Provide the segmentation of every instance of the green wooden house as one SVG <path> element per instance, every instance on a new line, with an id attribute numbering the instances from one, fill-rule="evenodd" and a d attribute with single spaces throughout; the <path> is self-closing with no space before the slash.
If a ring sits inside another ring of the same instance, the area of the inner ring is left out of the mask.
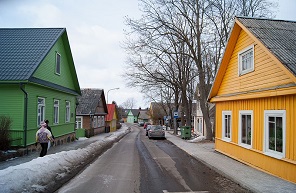
<path id="1" fill-rule="evenodd" d="M 35 143 L 35 134 L 41 122 L 48 118 L 54 136 L 56 139 L 56 144 L 63 143 L 75 138 L 75 118 L 76 96 L 81 94 L 80 88 L 73 60 L 66 29 L 64 28 L 8 28 L 0 30 L 0 115 L 9 116 L 12 120 L 11 134 L 12 146 L 27 147 Z"/>
<path id="2" fill-rule="evenodd" d="M 127 114 L 127 123 L 136 123 L 138 122 L 138 118 L 140 110 L 138 109 L 130 109 Z"/>

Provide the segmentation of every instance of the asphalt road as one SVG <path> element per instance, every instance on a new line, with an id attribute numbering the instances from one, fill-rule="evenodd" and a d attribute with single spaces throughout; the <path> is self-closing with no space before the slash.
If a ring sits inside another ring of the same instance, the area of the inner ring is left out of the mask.
<path id="1" fill-rule="evenodd" d="M 248 192 L 248 191 L 210 169 L 187 154 L 170 142 L 166 140 L 149 139 L 145 135 L 145 131 L 142 127 L 132 126 L 132 132 L 127 135 L 111 148 L 102 155 L 87 168 L 56 192 L 61 193 L 93 193 L 97 192 L 103 193 L 118 192 L 123 193 L 142 192 L 140 193 L 174 192 Z"/>

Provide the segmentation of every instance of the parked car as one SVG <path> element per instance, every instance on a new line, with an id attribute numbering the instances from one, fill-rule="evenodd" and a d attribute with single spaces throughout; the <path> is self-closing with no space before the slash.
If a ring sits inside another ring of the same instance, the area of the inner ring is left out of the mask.
<path id="1" fill-rule="evenodd" d="M 162 126 L 160 125 L 153 125 L 149 127 L 148 133 L 148 137 L 149 139 L 152 138 L 165 138 L 165 131 L 164 131 Z"/>
<path id="2" fill-rule="evenodd" d="M 150 124 L 146 126 L 146 136 L 148 136 L 148 132 L 153 125 Z"/>
<path id="3" fill-rule="evenodd" d="M 145 122 L 144 125 L 144 129 L 146 129 L 148 125 L 152 125 L 148 122 Z"/>
<path id="4" fill-rule="evenodd" d="M 140 122 L 139 121 L 138 126 L 144 126 L 144 122 Z"/>

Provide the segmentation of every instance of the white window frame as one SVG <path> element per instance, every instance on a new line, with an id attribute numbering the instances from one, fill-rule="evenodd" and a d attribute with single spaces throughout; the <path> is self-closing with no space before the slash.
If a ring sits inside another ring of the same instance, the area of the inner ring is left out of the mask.
<path id="1" fill-rule="evenodd" d="M 238 134 L 238 141 L 239 145 L 246 148 L 251 149 L 253 144 L 253 137 L 254 133 L 253 128 L 254 127 L 253 120 L 253 110 L 242 110 L 240 111 L 239 112 L 239 117 Z M 242 140 L 241 136 L 242 134 L 242 115 L 250 115 L 251 117 L 251 144 L 243 143 Z"/>
<path id="2" fill-rule="evenodd" d="M 83 127 L 83 116 L 76 116 L 76 120 L 76 124 L 75 125 L 76 129 L 84 128 Z M 77 120 L 77 119 L 81 119 L 79 120 Z"/>
<path id="3" fill-rule="evenodd" d="M 265 110 L 264 113 L 264 154 L 278 159 L 281 159 L 285 157 L 286 149 L 286 110 Z M 269 117 L 282 117 L 282 136 L 283 140 L 282 149 L 282 153 L 274 150 L 269 149 Z"/>
<path id="4" fill-rule="evenodd" d="M 41 97 L 38 97 L 37 102 L 37 126 L 39 127 L 41 123 L 41 122 L 45 120 L 45 98 Z M 43 101 L 40 104 L 39 100 Z"/>
<path id="5" fill-rule="evenodd" d="M 250 45 L 252 46 L 249 46 L 243 50 L 238 53 L 238 75 L 240 76 L 248 73 L 254 71 L 254 49 L 254 45 Z M 250 68 L 243 70 L 242 67 L 242 57 L 248 54 L 250 52 L 252 52 L 253 54 L 252 53 L 251 64 L 251 68 Z"/>
<path id="6" fill-rule="evenodd" d="M 70 101 L 65 101 L 65 121 L 66 123 L 70 122 L 70 111 L 71 107 L 70 109 L 71 106 Z"/>
<path id="7" fill-rule="evenodd" d="M 60 123 L 59 122 L 59 100 L 55 99 L 54 100 L 54 119 L 53 123 L 56 124 Z"/>
<path id="8" fill-rule="evenodd" d="M 225 141 L 230 142 L 232 137 L 232 111 L 222 111 L 222 139 Z M 229 131 L 230 137 L 227 137 L 225 134 L 225 129 L 226 131 L 225 125 L 225 121 L 224 117 L 227 116 L 225 115 L 230 116 L 230 123 L 229 128 L 230 126 Z"/>
<path id="9" fill-rule="evenodd" d="M 57 51 L 56 54 L 56 61 L 55 70 L 55 74 L 60 75 L 61 73 L 61 53 L 60 55 Z"/>

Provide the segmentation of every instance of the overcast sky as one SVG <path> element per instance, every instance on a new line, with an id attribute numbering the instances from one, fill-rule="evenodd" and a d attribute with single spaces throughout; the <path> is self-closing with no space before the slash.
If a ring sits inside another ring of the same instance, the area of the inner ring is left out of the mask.
<path id="1" fill-rule="evenodd" d="M 129 98 L 135 98 L 136 102 L 135 108 L 141 107 L 145 108 L 150 105 L 143 101 L 143 94 L 139 93 L 136 89 L 127 88 L 121 75 L 125 64 L 125 53 L 120 45 L 124 39 L 124 35 L 123 30 L 127 28 L 124 24 L 124 17 L 127 16 L 134 18 L 140 18 L 140 13 L 137 0 L 56 0 L 0 0 L 0 28 L 47 27 L 66 27 L 80 86 L 82 88 L 95 88 L 104 89 L 106 97 L 108 90 L 119 87 L 121 89 L 110 91 L 108 95 L 108 102 L 110 103 L 114 100 L 120 105 Z M 280 0 L 276 19 L 280 19 L 296 21 L 296 0 Z"/>

